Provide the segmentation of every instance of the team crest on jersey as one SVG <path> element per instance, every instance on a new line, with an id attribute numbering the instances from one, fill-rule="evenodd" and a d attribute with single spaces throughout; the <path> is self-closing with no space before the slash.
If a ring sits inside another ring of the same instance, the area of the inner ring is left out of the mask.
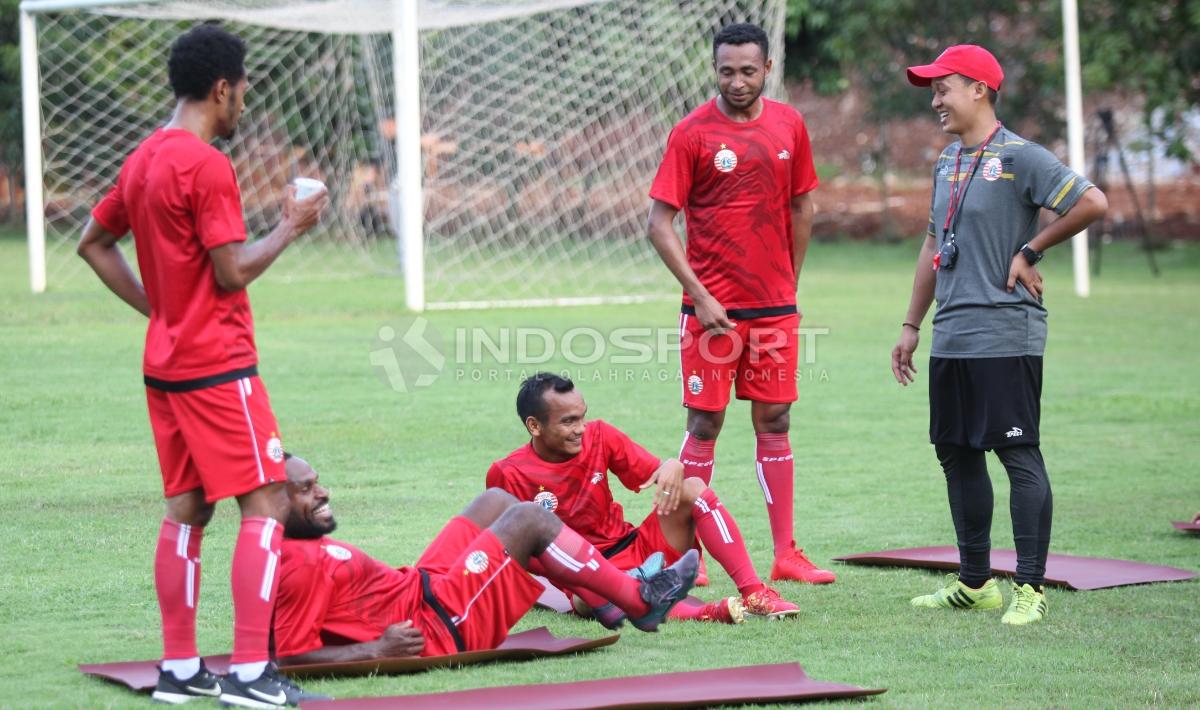
<path id="1" fill-rule="evenodd" d="M 272 435 L 269 439 L 266 445 L 266 452 L 269 459 L 275 463 L 280 463 L 284 457 L 284 450 L 280 440 L 272 431 Z"/>
<path id="2" fill-rule="evenodd" d="M 688 377 L 686 384 L 689 392 L 694 395 L 700 395 L 704 388 L 704 384 L 702 378 L 695 374 L 693 374 Z"/>
<path id="3" fill-rule="evenodd" d="M 778 159 L 783 160 L 789 160 L 791 156 L 790 152 L 786 149 L 782 149 L 777 155 Z"/>
<path id="4" fill-rule="evenodd" d="M 553 512 L 558 508 L 558 499 L 551 491 L 541 491 L 534 497 L 533 501 L 548 511 Z"/>
<path id="5" fill-rule="evenodd" d="M 340 561 L 346 561 L 352 558 L 352 553 L 344 547 L 330 544 L 325 546 L 323 548 L 328 555 L 333 558 Z"/>
<path id="6" fill-rule="evenodd" d="M 487 570 L 489 562 L 487 554 L 481 550 L 477 550 L 472 552 L 466 557 L 465 564 L 466 569 L 472 573 L 480 574 Z"/>
<path id="7" fill-rule="evenodd" d="M 604 476 L 604 472 L 595 472 L 591 478 L 591 482 L 593 485 L 598 484 L 603 480 Z"/>
<path id="8" fill-rule="evenodd" d="M 1001 159 L 997 157 L 992 157 L 983 164 L 982 169 L 982 175 L 984 179 L 990 182 L 999 179 L 1003 172 Z"/>
<path id="9" fill-rule="evenodd" d="M 726 144 L 721 144 L 721 149 L 716 154 L 714 158 L 714 165 L 719 172 L 728 173 L 734 170 L 738 162 L 738 158 L 734 152 L 726 147 Z"/>

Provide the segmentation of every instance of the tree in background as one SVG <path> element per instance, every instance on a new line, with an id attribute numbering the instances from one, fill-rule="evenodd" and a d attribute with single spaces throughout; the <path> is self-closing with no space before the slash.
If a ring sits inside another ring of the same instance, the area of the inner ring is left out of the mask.
<path id="1" fill-rule="evenodd" d="M 16 200 L 23 169 L 18 10 L 19 0 L 0 0 L 0 173 L 7 176 L 8 193 L 6 197 L 7 214 L 0 214 L 0 218 L 14 224 L 20 223 L 22 216 Z"/>

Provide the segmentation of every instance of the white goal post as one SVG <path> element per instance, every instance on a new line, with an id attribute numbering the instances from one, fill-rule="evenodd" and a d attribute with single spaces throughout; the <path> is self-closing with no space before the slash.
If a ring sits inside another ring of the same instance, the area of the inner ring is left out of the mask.
<path id="1" fill-rule="evenodd" d="M 648 187 L 672 124 L 716 92 L 711 63 L 711 35 L 730 21 L 753 21 L 767 29 L 775 66 L 767 94 L 780 96 L 785 0 L 25 0 L 20 6 L 25 151 L 31 284 L 34 292 L 81 277 L 85 270 L 73 249 L 88 210 L 113 183 L 123 157 L 172 110 L 165 63 L 171 40 L 199 21 L 219 21 L 247 40 L 251 87 L 238 135 L 225 146 L 239 177 L 248 228 L 259 235 L 274 225 L 285 184 L 298 175 L 320 177 L 331 187 L 332 206 L 319 228 L 292 246 L 270 274 L 294 279 L 351 277 L 367 273 L 394 273 L 404 281 L 405 305 L 411 309 L 634 302 L 679 292 L 644 237 Z"/>

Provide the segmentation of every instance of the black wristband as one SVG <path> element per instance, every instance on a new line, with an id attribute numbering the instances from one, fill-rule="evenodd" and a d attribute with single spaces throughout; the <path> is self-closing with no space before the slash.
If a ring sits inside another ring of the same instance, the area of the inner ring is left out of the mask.
<path id="1" fill-rule="evenodd" d="M 1026 242 L 1019 250 L 1019 251 L 1024 257 L 1029 265 L 1036 265 L 1043 257 L 1044 253 L 1035 250 Z"/>
<path id="2" fill-rule="evenodd" d="M 915 331 L 919 332 L 920 328 L 916 325 L 910 322 L 906 321 L 902 323 L 902 327 L 906 327 L 905 326 L 913 328 Z"/>

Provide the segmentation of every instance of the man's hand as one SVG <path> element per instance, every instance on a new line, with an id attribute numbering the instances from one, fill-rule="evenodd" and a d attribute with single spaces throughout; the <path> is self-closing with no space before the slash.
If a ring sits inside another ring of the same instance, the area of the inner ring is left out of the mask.
<path id="1" fill-rule="evenodd" d="M 1023 253 L 1017 253 L 1012 260 L 1006 287 L 1008 292 L 1012 292 L 1018 280 L 1035 298 L 1040 300 L 1043 292 L 1043 283 L 1042 276 L 1034 266 L 1029 264 Z"/>
<path id="2" fill-rule="evenodd" d="M 735 327 L 735 323 L 729 320 L 725 309 L 722 304 L 713 297 L 709 297 L 695 301 L 696 317 L 704 329 L 716 335 L 722 334 L 731 330 Z"/>
<path id="3" fill-rule="evenodd" d="M 905 386 L 915 380 L 914 376 L 917 371 L 911 360 L 919 342 L 919 332 L 910 326 L 904 325 L 899 340 L 892 352 L 892 372 L 899 383 Z"/>
<path id="4" fill-rule="evenodd" d="M 684 471 L 683 464 L 676 459 L 665 460 L 649 479 L 641 485 L 639 490 L 643 490 L 653 485 L 657 484 L 654 500 L 654 507 L 660 515 L 669 515 L 678 509 L 682 493 L 682 486 Z"/>
<path id="5" fill-rule="evenodd" d="M 296 237 L 305 233 L 318 223 L 322 211 L 327 206 L 329 201 L 327 189 L 323 189 L 301 200 L 296 200 L 296 189 L 294 185 L 288 185 L 286 192 L 283 207 L 283 220 L 289 223 Z"/>
<path id="6" fill-rule="evenodd" d="M 377 642 L 381 657 L 408 657 L 420 655 L 424 647 L 424 638 L 420 631 L 413 627 L 412 621 L 403 621 L 388 626 Z"/>

